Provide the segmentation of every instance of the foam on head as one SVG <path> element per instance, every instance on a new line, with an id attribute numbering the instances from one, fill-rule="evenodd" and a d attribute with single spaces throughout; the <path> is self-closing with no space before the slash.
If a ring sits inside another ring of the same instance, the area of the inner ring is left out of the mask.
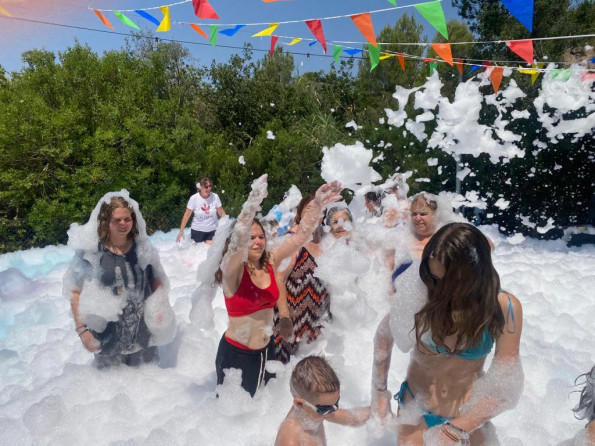
<path id="1" fill-rule="evenodd" d="M 325 358 L 318 356 L 308 356 L 297 363 L 291 376 L 290 383 L 290 389 L 293 396 L 299 396 L 308 400 L 321 393 L 330 393 L 340 391 L 340 380 L 333 369 Z"/>

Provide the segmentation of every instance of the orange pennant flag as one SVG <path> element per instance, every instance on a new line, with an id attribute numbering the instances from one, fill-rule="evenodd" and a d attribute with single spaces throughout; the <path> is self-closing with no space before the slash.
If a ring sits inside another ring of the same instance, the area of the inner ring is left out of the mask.
<path id="1" fill-rule="evenodd" d="M 450 65 L 453 66 L 453 61 L 452 56 L 451 47 L 449 43 L 443 43 L 441 44 L 433 44 L 431 45 L 435 52 L 445 61 Z"/>
<path id="2" fill-rule="evenodd" d="M 457 58 L 458 59 L 454 59 L 454 64 L 457 68 L 460 74 L 463 75 L 463 71 L 464 67 L 463 66 L 463 59 Z"/>
<path id="3" fill-rule="evenodd" d="M 103 23 L 106 26 L 112 29 L 114 29 L 114 27 L 101 12 L 95 9 L 92 11 L 94 11 Z"/>
<path id="4" fill-rule="evenodd" d="M 370 14 L 368 12 L 364 13 L 352 15 L 350 17 L 358 29 L 366 39 L 369 42 L 376 47 L 378 46 L 377 43 Z"/>
<path id="5" fill-rule="evenodd" d="M 397 56 L 398 59 L 400 64 L 403 71 L 405 71 L 405 64 L 404 55 L 402 53 L 398 53 Z"/>
<path id="6" fill-rule="evenodd" d="M 197 25 L 192 23 L 190 25 L 195 31 L 206 39 L 209 40 L 209 36 Z"/>
<path id="7" fill-rule="evenodd" d="M 492 70 L 489 77 L 492 83 L 495 94 L 497 94 L 501 83 L 504 68 L 499 66 L 496 66 L 491 69 Z"/>

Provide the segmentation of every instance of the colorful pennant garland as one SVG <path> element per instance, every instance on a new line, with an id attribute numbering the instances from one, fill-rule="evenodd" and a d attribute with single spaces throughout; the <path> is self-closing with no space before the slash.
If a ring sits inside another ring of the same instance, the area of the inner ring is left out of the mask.
<path id="1" fill-rule="evenodd" d="M 363 13 L 350 16 L 350 17 L 355 25 L 368 42 L 377 48 L 378 46 L 370 14 L 368 13 Z"/>
<path id="2" fill-rule="evenodd" d="M 171 28 L 170 14 L 169 10 L 169 6 L 164 6 L 160 8 L 160 9 L 164 15 L 164 16 L 159 26 L 156 30 L 156 32 L 166 32 L 170 30 Z"/>
<path id="3" fill-rule="evenodd" d="M 271 23 L 268 28 L 265 29 L 257 33 L 252 35 L 252 37 L 259 37 L 268 36 L 272 35 L 272 34 L 279 25 L 279 23 Z"/>
<path id="4" fill-rule="evenodd" d="M 140 16 L 144 18 L 157 26 L 161 25 L 160 24 L 159 20 L 157 19 L 153 16 L 145 11 L 141 10 L 135 10 L 136 13 Z"/>
<path id="5" fill-rule="evenodd" d="M 223 34 L 229 37 L 231 37 L 235 35 L 238 31 L 246 26 L 247 25 L 240 24 L 238 26 L 237 24 L 234 28 L 230 28 L 219 31 L 220 34 Z"/>
<path id="6" fill-rule="evenodd" d="M 219 19 L 219 17 L 210 4 L 208 0 L 192 0 L 195 15 L 199 18 L 204 19 Z"/>
<path id="7" fill-rule="evenodd" d="M 515 41 L 505 41 L 508 48 L 530 64 L 530 65 L 534 63 L 533 56 L 533 40 L 517 40 Z"/>
<path id="8" fill-rule="evenodd" d="M 453 62 L 451 49 L 451 45 L 448 43 L 443 43 L 439 44 L 437 43 L 431 45 L 434 50 L 438 55 L 439 56 L 450 65 L 453 66 Z"/>
<path id="9" fill-rule="evenodd" d="M 311 20 L 305 21 L 305 23 L 318 41 L 322 45 L 325 55 L 327 51 L 326 39 L 325 39 L 321 21 L 320 19 Z"/>
<path id="10" fill-rule="evenodd" d="M 370 71 L 370 72 L 374 70 L 379 63 L 380 57 L 380 52 L 379 48 L 369 43 L 368 46 L 368 52 L 371 66 Z"/>
<path id="11" fill-rule="evenodd" d="M 114 11 L 114 15 L 123 23 L 128 26 L 136 30 L 140 31 L 140 27 L 120 11 Z"/>
<path id="12" fill-rule="evenodd" d="M 448 40 L 448 34 L 446 22 L 442 6 L 440 1 L 439 1 L 422 4 L 414 5 L 415 9 L 446 39 Z"/>

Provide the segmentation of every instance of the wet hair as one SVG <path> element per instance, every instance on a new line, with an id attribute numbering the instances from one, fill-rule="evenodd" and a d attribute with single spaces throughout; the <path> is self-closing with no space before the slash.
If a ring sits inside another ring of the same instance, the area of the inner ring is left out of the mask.
<path id="1" fill-rule="evenodd" d="M 296 209 L 296 215 L 294 219 L 294 224 L 300 224 L 303 212 L 306 206 L 315 198 L 314 194 L 310 194 L 308 195 L 303 197 L 299 203 Z"/>
<path id="2" fill-rule="evenodd" d="M 123 197 L 117 196 L 119 197 L 112 197 L 110 202 L 103 202 L 102 204 L 97 218 L 98 222 L 97 232 L 100 242 L 105 245 L 109 243 L 110 239 L 110 223 L 114 210 L 120 208 L 129 209 L 133 223 L 130 231 L 127 236 L 128 240 L 133 240 L 139 233 L 137 219 L 134 209 Z"/>
<path id="3" fill-rule="evenodd" d="M 325 225 L 330 226 L 333 215 L 344 210 L 346 213 L 349 221 L 352 222 L 353 220 L 352 215 L 348 208 L 335 206 L 335 207 L 330 208 L 326 214 L 325 221 Z"/>
<path id="4" fill-rule="evenodd" d="M 265 249 L 262 255 L 259 260 L 259 268 L 261 269 L 266 267 L 269 263 L 270 258 L 269 256 L 269 252 Z M 232 223 L 231 232 L 225 243 L 221 258 L 223 258 L 228 250 L 231 240 L 233 233 L 233 228 L 237 221 Z M 215 281 L 220 284 L 222 283 L 223 273 L 220 266 L 215 273 Z M 258 219 L 254 218 L 251 225 L 256 224 L 261 228 L 265 237 L 265 243 L 266 241 L 266 232 L 262 223 Z"/>
<path id="5" fill-rule="evenodd" d="M 493 339 L 497 339 L 503 332 L 505 320 L 498 299 L 500 288 L 500 279 L 492 263 L 490 246 L 486 237 L 473 225 L 465 223 L 452 223 L 444 226 L 434 234 L 424 248 L 420 269 L 420 276 L 427 288 L 428 303 L 415 315 L 415 330 L 418 349 L 420 349 L 422 335 L 430 330 L 434 344 L 453 354 L 459 354 L 469 347 L 476 346 L 483 337 L 484 330 L 488 330 Z M 445 268 L 445 275 L 439 279 L 432 275 L 429 264 L 431 258 L 440 262 Z M 456 342 L 453 348 L 446 346 L 444 341 L 447 336 L 456 336 Z"/>
<path id="6" fill-rule="evenodd" d="M 432 200 L 431 200 L 426 197 L 424 192 L 422 192 L 417 194 L 412 198 L 410 208 L 413 208 L 414 205 L 419 204 L 424 205 L 430 208 L 433 212 L 437 212 L 438 205 L 436 201 Z"/>
<path id="7" fill-rule="evenodd" d="M 320 356 L 308 356 L 297 363 L 292 373 L 290 380 L 290 389 L 293 396 L 298 396 L 310 400 L 320 393 L 332 393 L 340 390 L 340 380 L 333 369 L 325 358 Z"/>
<path id="8" fill-rule="evenodd" d="M 580 378 L 585 378 L 585 385 L 580 393 L 580 397 L 579 402 L 576 407 L 572 409 L 577 419 L 587 419 L 589 423 L 595 420 L 595 365 L 590 371 L 577 377 L 575 381 L 575 385 L 579 385 Z"/>
<path id="9" fill-rule="evenodd" d="M 202 187 L 209 183 L 212 185 L 213 184 L 209 177 L 203 176 L 204 177 L 199 177 L 196 181 L 196 186 L 197 190 L 201 190 L 201 186 Z"/>

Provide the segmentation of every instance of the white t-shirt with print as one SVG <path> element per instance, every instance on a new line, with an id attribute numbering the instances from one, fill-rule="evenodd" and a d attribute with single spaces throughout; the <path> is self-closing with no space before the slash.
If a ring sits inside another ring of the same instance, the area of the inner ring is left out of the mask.
<path id="1" fill-rule="evenodd" d="M 208 198 L 202 198 L 199 192 L 190 197 L 187 208 L 193 211 L 194 214 L 191 228 L 196 231 L 207 232 L 216 230 L 218 224 L 217 209 L 222 206 L 221 202 L 217 194 L 211 193 Z"/>

